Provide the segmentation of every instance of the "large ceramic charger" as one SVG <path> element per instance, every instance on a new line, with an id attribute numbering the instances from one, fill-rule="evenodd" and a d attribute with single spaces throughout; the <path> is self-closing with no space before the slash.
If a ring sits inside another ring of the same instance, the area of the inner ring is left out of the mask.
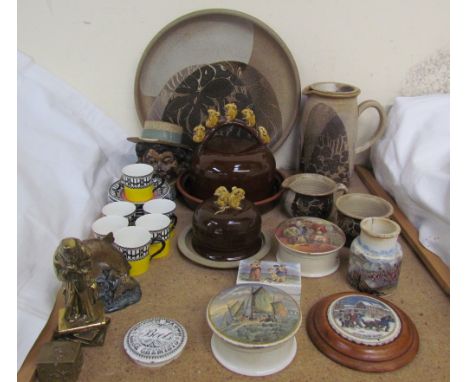
<path id="1" fill-rule="evenodd" d="M 215 108 L 222 112 L 225 103 L 236 102 L 239 108 L 253 107 L 256 114 L 258 124 L 266 127 L 272 139 L 268 146 L 273 152 L 279 148 L 290 133 L 298 114 L 301 94 L 299 77 L 295 61 L 283 41 L 266 25 L 252 16 L 237 11 L 216 9 L 194 12 L 177 19 L 165 27 L 154 37 L 145 50 L 138 67 L 135 83 L 135 99 L 138 115 L 142 125 L 146 121 L 161 120 L 180 125 L 184 128 L 184 142 L 191 144 L 192 128 L 205 121 L 207 108 Z"/>

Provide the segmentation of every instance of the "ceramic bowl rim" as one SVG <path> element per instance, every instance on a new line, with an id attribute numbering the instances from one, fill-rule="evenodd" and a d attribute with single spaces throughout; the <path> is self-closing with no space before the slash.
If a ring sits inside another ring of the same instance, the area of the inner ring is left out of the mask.
<path id="1" fill-rule="evenodd" d="M 338 197 L 335 202 L 335 206 L 338 211 L 342 214 L 346 216 L 350 217 L 354 219 L 362 220 L 369 217 L 382 217 L 386 218 L 394 214 L 394 209 L 391 203 L 384 199 L 375 195 L 368 194 L 362 193 L 348 193 Z M 387 207 L 388 211 L 386 214 L 377 216 L 361 216 L 351 213 L 347 212 L 343 210 L 343 206 L 340 206 L 340 200 L 343 204 L 347 199 L 351 199 L 355 196 L 370 199 L 379 202 Z"/>
<path id="2" fill-rule="evenodd" d="M 327 220 L 321 218 L 301 216 L 302 217 L 294 217 L 283 221 L 275 227 L 274 235 L 277 242 L 281 247 L 287 249 L 288 251 L 298 255 L 303 255 L 303 257 L 308 257 L 315 256 L 313 257 L 330 255 L 336 253 L 342 249 L 345 244 L 346 240 L 346 236 L 342 229 L 337 225 Z M 334 249 L 329 251 L 319 252 L 307 252 L 294 249 L 281 242 L 277 235 L 277 231 L 280 226 L 288 221 L 292 220 L 295 219 L 312 220 L 323 224 L 324 223 L 328 225 L 332 225 L 337 232 L 338 232 L 342 239 L 341 245 Z"/>
<path id="3" fill-rule="evenodd" d="M 376 238 L 387 239 L 396 237 L 401 233 L 401 228 L 399 224 L 390 219 L 381 217 L 369 217 L 362 220 L 360 224 L 360 229 L 366 234 L 371 237 Z M 389 233 L 378 233 L 370 231 L 366 226 L 366 223 L 370 221 L 374 221 L 374 220 L 382 222 L 390 225 L 394 227 L 393 231 Z"/>
<path id="4" fill-rule="evenodd" d="M 332 194 L 337 191 L 338 185 L 339 183 L 328 177 L 320 174 L 312 173 L 302 173 L 298 174 L 292 175 L 284 179 L 282 183 L 281 182 L 281 187 L 287 190 L 290 190 L 298 194 L 300 194 L 314 197 L 321 196 L 327 196 Z M 290 186 L 286 186 L 282 185 L 289 179 L 291 184 L 293 184 L 300 181 L 300 178 L 305 178 L 316 179 L 318 178 L 323 181 L 322 184 L 326 183 L 333 187 L 329 191 L 323 192 L 319 192 L 312 194 L 301 191 Z M 298 180 L 295 179 L 298 178 Z"/>
<path id="5" fill-rule="evenodd" d="M 114 216 L 112 215 L 128 217 L 135 213 L 136 209 L 136 205 L 134 203 L 127 201 L 117 201 L 115 202 L 113 201 L 108 203 L 102 207 L 101 212 L 104 216 Z M 121 210 L 125 208 L 129 211 L 124 211 L 120 214 L 115 211 L 105 211 L 107 210 L 114 207 L 119 207 L 122 206 Z"/>
<path id="6" fill-rule="evenodd" d="M 128 227 L 128 220 L 126 217 L 117 215 L 106 215 L 97 219 L 92 223 L 91 228 L 94 233 L 98 235 L 104 236 L 110 233 L 123 228 Z M 101 230 L 105 228 L 108 229 L 109 225 L 113 227 L 111 229 L 108 233 Z M 108 223 L 106 224 L 106 220 Z"/>
<path id="7" fill-rule="evenodd" d="M 315 94 L 327 97 L 334 98 L 349 98 L 356 97 L 362 92 L 359 88 L 353 85 L 346 83 L 331 81 L 324 81 L 311 84 L 304 88 L 303 93 L 305 95 Z M 350 89 L 349 91 L 329 90 L 325 88 L 328 85 L 332 85 L 338 88 L 343 88 Z"/>
<path id="8" fill-rule="evenodd" d="M 189 175 L 190 170 L 184 172 L 177 178 L 176 185 L 177 190 L 182 194 L 183 198 L 192 203 L 198 206 L 204 202 L 204 200 L 198 198 L 190 194 L 185 188 L 184 184 L 188 175 Z M 275 178 L 279 180 L 279 189 L 276 193 L 265 199 L 260 200 L 252 203 L 257 207 L 261 207 L 277 200 L 280 198 L 284 191 L 281 185 L 285 178 L 281 172 L 276 169 L 275 172 Z"/>
<path id="9" fill-rule="evenodd" d="M 154 172 L 154 168 L 150 165 L 145 163 L 133 163 L 127 165 L 123 167 L 121 171 L 123 176 L 133 178 L 138 178 L 145 177 L 150 175 Z"/>
<path id="10" fill-rule="evenodd" d="M 151 213 L 140 216 L 136 219 L 135 224 L 136 227 L 140 227 L 151 232 L 158 232 L 167 229 L 171 223 L 171 219 L 167 215 L 160 213 Z"/>
<path id="11" fill-rule="evenodd" d="M 272 288 L 277 289 L 283 294 L 290 298 L 290 299 L 294 304 L 297 308 L 299 315 L 298 321 L 295 328 L 285 337 L 277 341 L 266 344 L 248 344 L 244 343 L 231 339 L 220 332 L 212 323 L 209 316 L 209 309 L 211 305 L 215 298 L 219 296 L 223 292 L 232 289 L 240 287 L 259 286 L 265 286 L 261 284 L 249 283 L 245 283 L 221 290 L 216 295 L 211 298 L 207 305 L 206 312 L 206 319 L 210 328 L 214 334 L 218 335 L 221 339 L 231 344 L 240 348 L 247 349 L 262 349 L 274 347 L 279 345 L 285 342 L 297 334 L 302 324 L 302 312 L 300 306 L 297 302 L 291 295 L 276 287 L 267 285 Z"/>
<path id="12" fill-rule="evenodd" d="M 148 201 L 143 204 L 143 211 L 147 214 L 161 213 L 162 214 L 169 214 L 173 213 L 176 209 L 176 203 L 170 199 L 166 199 L 156 198 L 157 199 L 152 199 Z M 151 211 L 147 210 L 148 206 L 149 206 L 152 210 L 151 205 L 156 204 L 161 204 L 161 201 L 163 201 L 162 205 L 163 204 L 168 205 L 168 203 L 171 207 L 172 208 L 164 212 L 158 211 Z"/>

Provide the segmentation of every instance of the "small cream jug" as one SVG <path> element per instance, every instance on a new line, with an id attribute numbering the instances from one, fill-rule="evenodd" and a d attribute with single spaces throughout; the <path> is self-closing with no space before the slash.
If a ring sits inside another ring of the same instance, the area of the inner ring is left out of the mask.
<path id="1" fill-rule="evenodd" d="M 373 100 L 364 101 L 358 105 L 357 98 L 361 90 L 352 85 L 333 82 L 321 82 L 307 86 L 302 93 L 307 96 L 301 118 L 301 128 L 303 133 L 302 150 L 300 168 L 302 172 L 322 174 L 338 182 L 348 185 L 353 172 L 355 155 L 370 148 L 384 132 L 386 125 L 386 116 L 385 111 L 381 104 Z M 367 142 L 355 148 L 359 116 L 368 108 L 374 108 L 378 111 L 380 119 L 378 128 L 372 138 Z"/>

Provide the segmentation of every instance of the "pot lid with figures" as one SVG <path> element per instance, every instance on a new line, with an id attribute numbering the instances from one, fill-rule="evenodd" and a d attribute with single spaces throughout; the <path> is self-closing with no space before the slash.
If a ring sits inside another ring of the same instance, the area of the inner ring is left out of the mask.
<path id="1" fill-rule="evenodd" d="M 404 366 L 413 360 L 419 348 L 419 338 L 417 330 L 413 322 L 400 308 L 386 300 L 357 292 L 342 292 L 326 297 L 317 302 L 310 310 L 307 318 L 306 325 L 309 336 L 316 347 L 324 354 L 336 362 L 353 369 L 370 372 L 382 372 L 395 370 Z"/>

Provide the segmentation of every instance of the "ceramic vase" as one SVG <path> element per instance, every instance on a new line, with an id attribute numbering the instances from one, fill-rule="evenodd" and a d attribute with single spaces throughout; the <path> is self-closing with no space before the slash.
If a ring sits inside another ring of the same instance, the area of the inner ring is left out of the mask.
<path id="1" fill-rule="evenodd" d="M 383 133 L 386 125 L 386 118 L 385 111 L 381 104 L 373 100 L 364 101 L 358 105 L 357 98 L 361 90 L 352 85 L 333 82 L 322 82 L 310 85 L 303 90 L 303 94 L 307 96 L 301 118 L 301 125 L 303 136 L 300 166 L 302 172 L 317 173 L 329 177 L 335 181 L 349 185 L 349 181 L 352 175 L 355 159 L 355 155 L 364 151 L 371 147 Z M 365 143 L 356 148 L 356 141 L 358 129 L 358 118 L 367 108 L 375 108 L 380 116 L 379 125 L 374 135 Z"/>
<path id="2" fill-rule="evenodd" d="M 347 279 L 349 283 L 355 288 L 362 292 L 378 295 L 382 295 L 390 293 L 397 287 L 400 271 L 402 259 L 402 250 L 400 245 L 397 240 L 401 229 L 398 224 L 386 218 L 380 218 L 371 217 L 362 220 L 360 226 L 361 230 L 360 234 L 351 244 Z"/>

